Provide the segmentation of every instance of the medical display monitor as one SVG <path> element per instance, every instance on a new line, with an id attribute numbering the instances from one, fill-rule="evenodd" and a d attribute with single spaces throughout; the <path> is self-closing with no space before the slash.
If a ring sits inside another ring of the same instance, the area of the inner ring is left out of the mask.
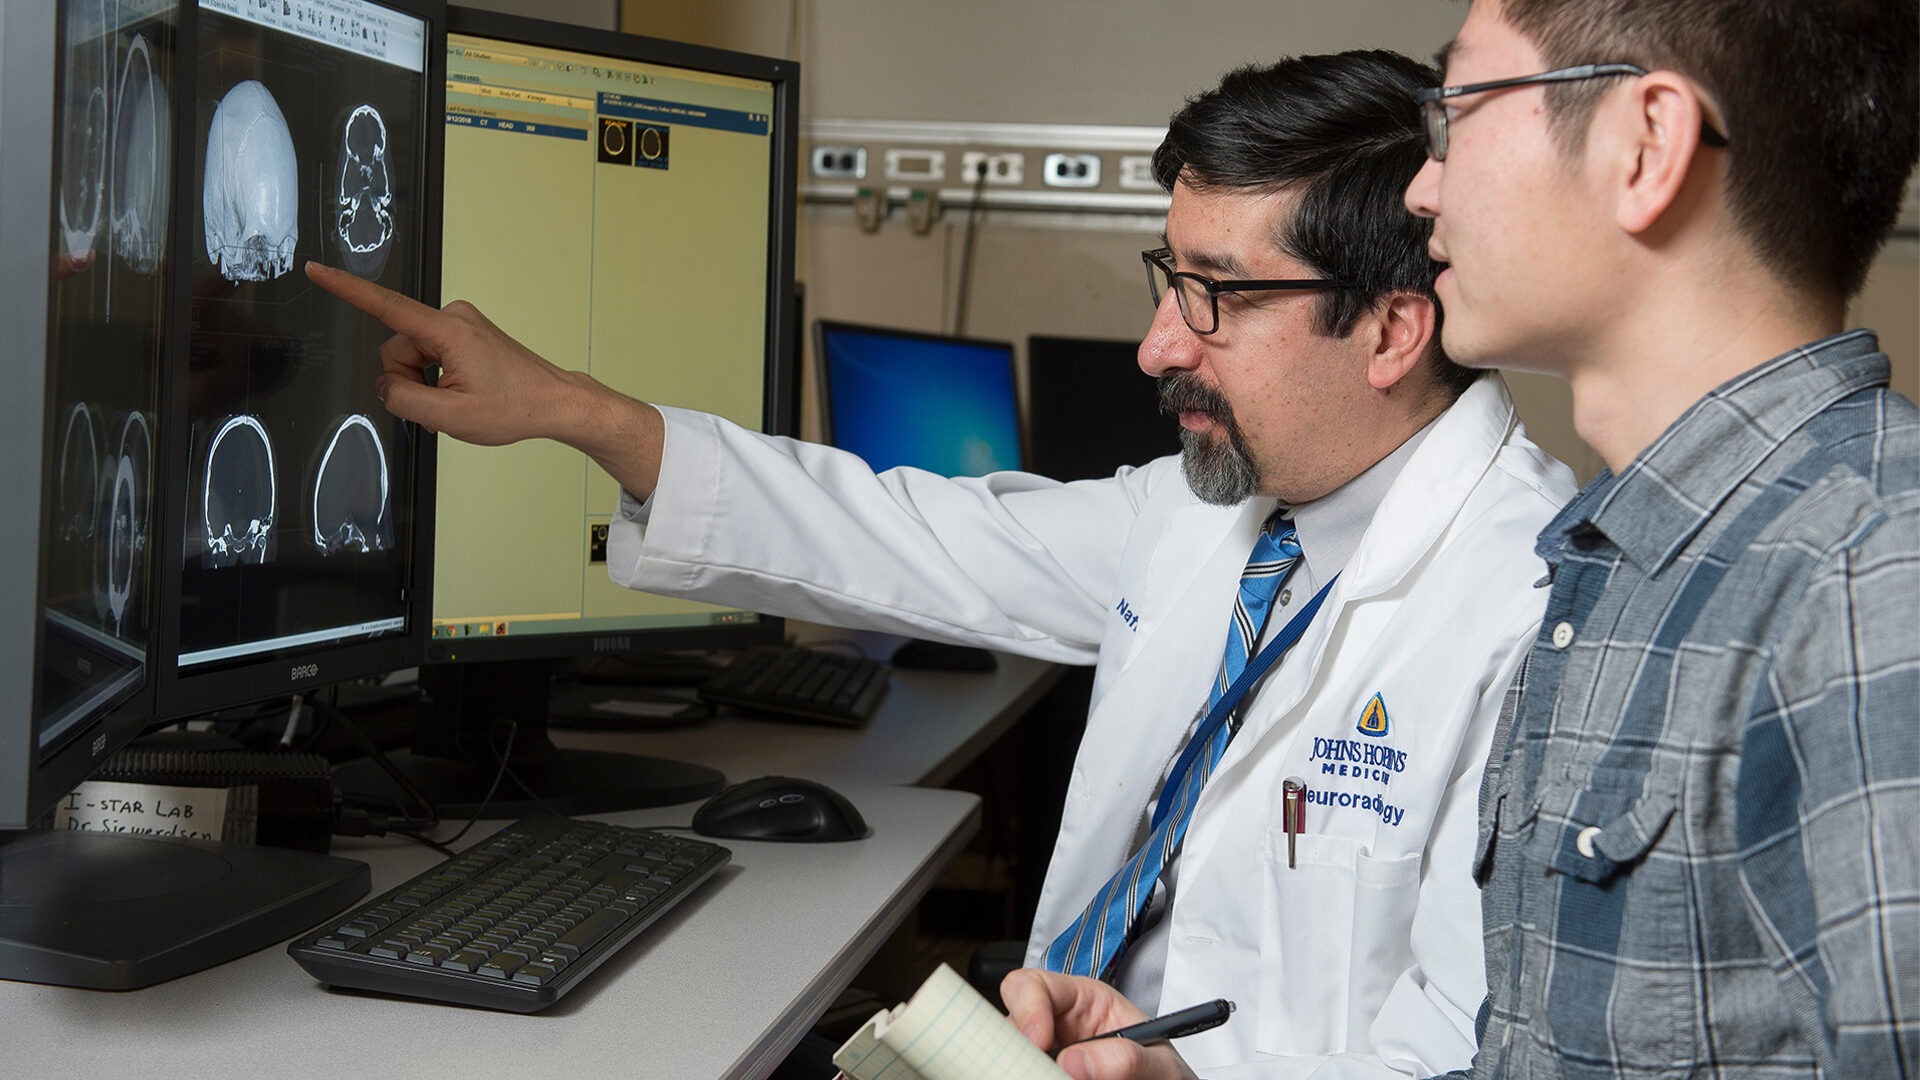
<path id="1" fill-rule="evenodd" d="M 0 297 L 8 336 L 9 388 L 0 407 L 0 490 L 6 491 L 4 637 L 0 642 L 6 702 L 0 708 L 0 829 L 24 828 L 144 726 L 151 714 L 149 653 L 154 609 L 149 577 L 155 472 L 156 401 L 169 313 L 168 202 L 172 181 L 169 137 L 177 35 L 171 4 L 68 0 L 58 5 L 9 6 L 1 144 L 11 148 L 0 165 L 7 271 Z"/>
<path id="2" fill-rule="evenodd" d="M 821 380 L 825 434 L 831 444 L 859 455 L 877 471 L 908 465 L 948 476 L 977 476 L 1024 467 L 1012 344 L 823 320 L 816 324 L 816 360 Z"/>
<path id="3" fill-rule="evenodd" d="M 162 712 L 181 715 L 407 665 L 417 657 L 425 631 L 417 505 L 424 492 L 422 435 L 385 412 L 371 390 L 386 329 L 310 283 L 301 268 L 310 259 L 342 267 L 410 296 L 433 298 L 434 147 L 439 128 L 439 36 L 427 7 L 349 0 L 196 0 L 190 49 L 195 79 L 179 148 L 179 250 L 172 253 L 176 354 L 170 365 L 164 451 L 170 466 L 162 550 L 158 552 L 164 652 L 158 684 Z"/>
<path id="4" fill-rule="evenodd" d="M 442 296 L 472 302 L 492 321 L 546 358 L 634 397 L 718 414 L 753 430 L 779 431 L 790 409 L 793 201 L 797 68 L 790 62 L 456 8 L 449 15 Z M 432 660 L 554 659 L 778 639 L 779 624 L 756 613 L 635 592 L 612 583 L 607 572 L 605 540 L 621 494 L 616 481 L 576 451 L 541 440 L 504 447 L 472 447 L 443 437 L 438 446 Z"/>

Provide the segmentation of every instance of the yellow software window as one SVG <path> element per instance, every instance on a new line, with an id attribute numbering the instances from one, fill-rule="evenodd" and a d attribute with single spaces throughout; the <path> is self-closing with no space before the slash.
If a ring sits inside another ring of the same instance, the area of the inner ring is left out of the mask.
<path id="1" fill-rule="evenodd" d="M 755 430 L 764 426 L 773 91 L 765 82 L 456 35 L 449 38 L 441 297 L 471 301 L 503 329 L 558 365 L 582 370 L 629 396 L 714 412 Z M 439 634 L 522 634 L 706 623 L 733 616 L 708 606 L 633 592 L 610 583 L 599 551 L 619 494 L 615 482 L 579 453 L 541 440 L 502 448 L 474 448 L 443 437 L 439 441 L 433 620 Z"/>

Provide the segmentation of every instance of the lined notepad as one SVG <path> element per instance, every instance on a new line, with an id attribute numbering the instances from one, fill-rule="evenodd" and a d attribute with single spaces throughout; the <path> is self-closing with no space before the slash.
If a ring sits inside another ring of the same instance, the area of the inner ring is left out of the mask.
<path id="1" fill-rule="evenodd" d="M 1065 1080 L 1065 1075 L 1044 1052 L 1033 1045 L 1007 1018 L 946 964 L 942 964 L 904 1004 L 877 1014 L 834 1054 L 834 1063 L 853 1080 Z"/>

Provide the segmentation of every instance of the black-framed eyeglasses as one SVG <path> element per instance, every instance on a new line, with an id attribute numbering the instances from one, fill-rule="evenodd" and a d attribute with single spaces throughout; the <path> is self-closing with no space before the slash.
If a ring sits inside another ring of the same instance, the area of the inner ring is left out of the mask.
<path id="1" fill-rule="evenodd" d="M 1444 162 L 1448 147 L 1448 118 L 1443 102 L 1455 97 L 1526 85 L 1580 81 L 1605 77 L 1648 75 L 1648 71 L 1636 64 L 1620 62 L 1578 65 L 1530 75 L 1477 83 L 1421 89 L 1415 93 L 1415 98 L 1421 108 L 1429 156 L 1436 162 Z M 1709 124 L 1703 121 L 1701 136 L 1702 144 L 1717 148 L 1726 148 L 1730 141 Z"/>
<path id="2" fill-rule="evenodd" d="M 1218 297 L 1223 293 L 1288 290 L 1294 291 L 1351 288 L 1348 284 L 1332 279 L 1267 279 L 1215 280 L 1194 273 L 1174 270 L 1171 248 L 1142 251 L 1154 306 L 1158 308 L 1169 288 L 1173 288 L 1179 310 L 1186 323 L 1195 334 L 1210 335 L 1218 329 Z"/>

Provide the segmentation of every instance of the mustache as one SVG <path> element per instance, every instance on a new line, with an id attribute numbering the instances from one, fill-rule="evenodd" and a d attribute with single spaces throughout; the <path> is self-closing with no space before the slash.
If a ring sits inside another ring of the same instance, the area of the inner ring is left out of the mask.
<path id="1" fill-rule="evenodd" d="M 1158 380 L 1159 411 L 1164 415 L 1176 416 L 1183 412 L 1200 412 L 1218 421 L 1231 420 L 1231 407 L 1219 389 L 1207 384 L 1191 372 L 1180 371 L 1162 375 Z"/>

